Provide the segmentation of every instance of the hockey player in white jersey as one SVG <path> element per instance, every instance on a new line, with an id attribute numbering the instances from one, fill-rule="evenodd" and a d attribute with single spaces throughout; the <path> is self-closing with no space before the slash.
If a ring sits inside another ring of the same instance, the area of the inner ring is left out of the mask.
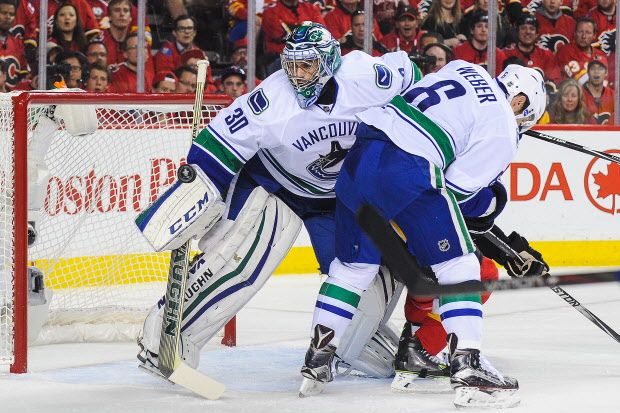
<path id="1" fill-rule="evenodd" d="M 375 58 L 361 52 L 353 52 L 341 59 L 339 44 L 324 27 L 315 23 L 305 22 L 294 30 L 287 40 L 281 57 L 283 69 L 266 78 L 257 89 L 236 99 L 230 106 L 222 110 L 194 140 L 187 158 L 199 176 L 190 184 L 176 183 L 137 219 L 138 227 L 157 250 L 173 248 L 191 237 L 200 238 L 199 248 L 206 253 L 198 257 L 191 266 L 181 332 L 182 356 L 189 365 L 197 366 L 199 350 L 262 286 L 291 247 L 303 223 L 307 229 L 322 272 L 326 274 L 335 252 L 334 239 L 335 184 L 345 155 L 354 142 L 358 123 L 354 115 L 370 107 L 386 105 L 395 95 L 408 92 L 422 74 L 403 51 Z M 359 302 L 364 312 L 346 345 L 341 347 L 338 355 L 355 367 L 374 375 L 387 376 L 393 373 L 393 354 L 399 334 L 383 327 L 396 300 L 396 282 L 378 279 Z M 141 351 L 138 357 L 144 367 L 156 367 L 164 299 L 150 311 L 138 341 Z M 325 284 L 320 290 L 337 301 L 344 290 L 336 285 Z M 218 219 L 224 210 L 225 216 L 211 229 L 205 228 Z M 380 347 L 365 351 L 366 343 Z M 373 334 L 381 336 L 378 340 L 370 340 Z"/>
<path id="2" fill-rule="evenodd" d="M 402 96 L 397 96 L 386 106 L 367 110 L 357 116 L 362 122 L 357 130 L 357 140 L 345 159 L 336 187 L 336 257 L 330 266 L 328 282 L 358 294 L 366 289 L 377 273 L 381 260 L 380 254 L 356 223 L 355 213 L 363 203 L 372 204 L 387 220 L 394 220 L 403 231 L 409 248 L 422 266 L 431 266 L 440 285 L 480 279 L 480 265 L 474 253 L 474 247 L 457 202 L 473 198 L 499 178 L 515 156 L 521 133 L 534 125 L 544 112 L 545 91 L 542 77 L 535 70 L 511 65 L 494 80 L 479 66 L 462 61 L 453 61 L 437 73 L 429 75 Z M 443 326 L 449 334 L 451 384 L 456 390 L 455 404 L 465 406 L 509 407 L 518 404 L 517 381 L 501 375 L 480 353 L 482 334 L 482 307 L 479 293 L 440 297 L 439 310 Z M 313 321 L 313 339 L 305 358 L 300 396 L 317 394 L 331 378 L 329 362 L 340 343 L 341 338 L 356 310 L 353 301 L 341 306 L 327 301 L 319 293 Z"/>

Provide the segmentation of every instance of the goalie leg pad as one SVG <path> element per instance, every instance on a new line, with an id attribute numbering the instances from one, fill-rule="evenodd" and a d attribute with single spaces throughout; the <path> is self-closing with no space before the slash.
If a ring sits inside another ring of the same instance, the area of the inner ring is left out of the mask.
<path id="1" fill-rule="evenodd" d="M 230 229 L 221 235 L 219 241 L 211 237 L 206 245 L 214 247 L 195 260 L 191 268 L 185 298 L 185 306 L 181 331 L 182 356 L 190 366 L 196 367 L 198 363 L 199 350 L 247 303 L 264 284 L 291 248 L 302 226 L 302 221 L 290 208 L 274 196 L 268 194 L 258 186 L 250 196 Z M 155 354 L 158 350 L 164 303 L 163 298 L 147 317 L 140 343 Z"/>
<path id="2" fill-rule="evenodd" d="M 343 365 L 364 373 L 372 377 L 390 377 L 394 375 L 394 356 L 398 347 L 399 333 L 388 321 L 398 301 L 403 289 L 403 285 L 392 277 L 387 267 L 382 267 L 370 286 L 362 296 L 357 311 L 350 324 L 341 338 L 337 351 L 337 355 Z"/>
<path id="3" fill-rule="evenodd" d="M 146 239 L 156 251 L 178 248 L 188 240 L 201 236 L 211 228 L 223 214 L 226 207 L 216 187 L 208 177 L 196 167 L 197 177 L 191 183 L 183 183 L 177 181 L 160 196 L 157 200 L 137 216 L 135 223 Z"/>

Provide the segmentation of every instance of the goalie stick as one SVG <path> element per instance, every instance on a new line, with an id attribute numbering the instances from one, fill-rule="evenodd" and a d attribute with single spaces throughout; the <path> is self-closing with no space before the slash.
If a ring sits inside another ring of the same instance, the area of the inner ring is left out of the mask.
<path id="1" fill-rule="evenodd" d="M 620 341 L 620 335 L 598 317 L 586 308 L 576 299 L 558 285 L 551 286 L 551 290 L 557 294 L 561 298 L 578 311 L 594 324 L 619 343 Z M 524 264 L 524 260 L 520 255 L 501 239 L 489 231 L 483 234 L 484 237 L 500 249 L 506 254 L 519 262 L 520 266 Z"/>
<path id="2" fill-rule="evenodd" d="M 620 157 L 593 149 L 550 135 L 533 130 L 529 130 L 525 132 L 526 135 L 555 144 L 600 158 L 615 163 L 620 164 Z"/>
<path id="3" fill-rule="evenodd" d="M 423 274 L 423 270 L 408 250 L 402 240 L 396 233 L 388 222 L 371 205 L 362 205 L 357 212 L 357 220 L 360 226 L 374 243 L 388 267 L 393 272 L 395 277 L 405 284 L 410 291 L 415 295 L 425 296 L 430 295 L 451 295 L 472 292 L 507 290 L 544 287 L 555 287 L 559 285 L 568 285 L 620 281 L 620 270 L 585 273 L 560 276 L 512 278 L 493 281 L 470 281 L 447 285 L 439 285 Z"/>
<path id="4" fill-rule="evenodd" d="M 225 390 L 224 385 L 188 366 L 180 357 L 179 349 L 181 325 L 184 306 L 184 294 L 188 277 L 189 257 L 191 242 L 191 238 L 180 247 L 171 251 L 170 266 L 165 297 L 164 317 L 162 326 L 158 359 L 158 368 L 167 379 L 188 389 L 208 399 L 215 400 L 219 398 Z M 202 59 L 198 64 L 197 85 L 193 109 L 192 130 L 192 141 L 197 135 L 199 121 L 201 117 L 203 96 L 208 61 Z M 195 172 L 191 166 L 186 165 L 178 169 L 178 177 L 181 182 L 191 182 L 195 177 Z"/>

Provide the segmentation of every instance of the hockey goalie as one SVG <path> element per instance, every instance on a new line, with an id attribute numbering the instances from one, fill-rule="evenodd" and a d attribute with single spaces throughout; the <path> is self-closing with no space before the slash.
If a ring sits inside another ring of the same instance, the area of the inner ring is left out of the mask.
<path id="1" fill-rule="evenodd" d="M 307 229 L 322 273 L 326 275 L 335 253 L 335 183 L 344 157 L 354 141 L 357 123 L 354 115 L 365 108 L 384 105 L 396 95 L 406 92 L 422 75 L 404 52 L 389 53 L 379 59 L 357 51 L 341 57 L 339 44 L 322 25 L 306 21 L 289 36 L 281 57 L 283 68 L 263 81 L 258 89 L 238 98 L 228 107 L 222 110 L 194 140 L 187 158 L 197 177 L 190 183 L 176 182 L 136 220 L 139 229 L 156 250 L 174 249 L 192 238 L 199 239 L 198 247 L 202 252 L 191 262 L 182 320 L 180 353 L 186 364 L 194 368 L 198 365 L 200 350 L 252 297 L 265 283 L 292 246 L 303 224 Z M 402 289 L 384 268 L 364 292 L 344 282 L 335 278 L 321 285 L 318 306 L 352 318 L 352 323 L 340 342 L 334 362 L 340 371 L 357 370 L 375 377 L 393 376 L 398 333 L 386 323 Z M 140 366 L 157 373 L 159 341 L 165 302 L 161 299 L 149 313 L 138 341 Z M 354 318 L 352 308 L 359 309 Z"/>

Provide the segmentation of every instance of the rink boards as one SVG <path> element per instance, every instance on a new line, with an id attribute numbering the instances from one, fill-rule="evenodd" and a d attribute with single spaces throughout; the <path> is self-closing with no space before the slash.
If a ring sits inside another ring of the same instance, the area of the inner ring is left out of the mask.
<path id="1" fill-rule="evenodd" d="M 541 251 L 551 266 L 589 266 L 620 265 L 620 167 L 601 160 L 526 136 L 521 141 L 518 156 L 501 178 L 508 189 L 510 201 L 498 223 L 508 233 L 515 230 L 527 237 Z M 182 160 L 182 152 L 173 159 L 153 153 L 149 157 L 149 163 L 142 166 L 136 164 L 119 176 L 90 169 L 69 178 L 53 174 L 49 179 L 45 212 L 50 231 L 54 233 L 54 226 L 65 227 L 73 220 L 83 220 L 85 215 L 106 214 L 105 225 L 114 227 L 123 226 L 131 228 L 133 217 L 173 179 L 176 168 Z M 133 276 L 128 278 L 119 270 L 118 278 L 109 282 L 133 282 L 138 261 L 144 257 L 145 245 L 139 233 L 131 230 L 123 236 L 121 253 L 118 240 L 110 250 L 93 236 L 93 232 L 103 231 L 89 225 L 71 234 L 80 240 L 65 252 L 65 258 L 55 264 L 55 270 L 67 274 L 61 285 L 69 287 L 83 286 L 83 278 L 73 271 L 63 271 L 63 267 L 74 267 L 77 261 L 94 260 L 104 269 L 108 263 L 116 268 L 132 268 Z M 551 127 L 543 129 L 550 134 L 599 150 L 620 154 L 620 128 L 604 128 L 596 127 L 566 128 Z M 306 232 L 302 231 L 293 248 L 275 273 L 283 274 L 316 272 L 318 267 Z M 164 269 L 168 254 L 150 254 L 149 259 L 162 262 Z M 141 282 L 158 279 L 166 274 L 144 273 Z M 169 134 L 166 139 L 187 139 L 184 135 Z M 153 131 L 144 131 L 146 139 L 154 140 Z M 49 257 L 31 256 L 41 262 Z M 71 187 L 72 196 L 67 197 L 67 187 Z M 62 206 L 58 197 L 64 197 Z"/>

